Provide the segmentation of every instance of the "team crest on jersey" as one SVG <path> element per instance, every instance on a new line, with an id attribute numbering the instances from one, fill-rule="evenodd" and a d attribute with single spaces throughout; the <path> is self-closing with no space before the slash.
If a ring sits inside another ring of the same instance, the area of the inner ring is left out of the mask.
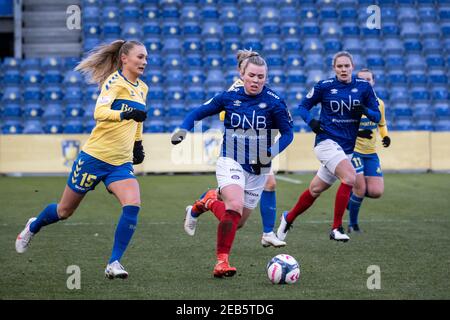
<path id="1" fill-rule="evenodd" d="M 308 93 L 306 96 L 308 99 L 312 98 L 314 94 L 314 86 Z"/>
<path id="2" fill-rule="evenodd" d="M 337 94 L 338 92 L 338 90 L 336 89 L 332 89 L 330 90 L 331 94 Z"/>
<path id="3" fill-rule="evenodd" d="M 221 143 L 222 139 L 220 131 L 217 135 L 210 135 L 212 136 L 207 135 L 204 140 L 204 156 L 205 162 L 209 165 L 215 165 L 218 157 L 220 155 Z"/>
<path id="4" fill-rule="evenodd" d="M 357 88 L 354 88 L 350 91 L 354 93 L 358 92 L 358 89 Z"/>
<path id="5" fill-rule="evenodd" d="M 233 103 L 234 106 L 240 106 L 242 102 L 239 100 L 235 100 Z"/>
<path id="6" fill-rule="evenodd" d="M 64 160 L 64 165 L 67 167 L 72 167 L 73 163 L 77 156 L 79 152 L 80 146 L 80 141 L 78 140 L 63 140 L 62 143 L 62 153 Z"/>
<path id="7" fill-rule="evenodd" d="M 261 103 L 257 106 L 259 106 L 259 108 L 264 109 L 268 106 L 267 105 L 266 103 Z"/>
<path id="8" fill-rule="evenodd" d="M 132 97 L 136 96 L 135 95 L 134 91 L 131 91 L 130 89 L 130 96 Z"/>

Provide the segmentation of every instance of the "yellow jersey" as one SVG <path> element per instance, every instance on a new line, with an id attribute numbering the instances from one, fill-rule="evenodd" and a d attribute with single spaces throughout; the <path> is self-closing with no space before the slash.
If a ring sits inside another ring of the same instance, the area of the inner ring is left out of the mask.
<path id="1" fill-rule="evenodd" d="M 359 129 L 362 130 L 372 130 L 372 138 L 370 139 L 359 137 L 357 138 L 355 147 L 354 151 L 363 154 L 369 154 L 376 153 L 377 129 L 378 129 L 381 137 L 383 138 L 388 135 L 388 133 L 385 116 L 385 108 L 384 103 L 379 97 L 378 99 L 379 105 L 379 109 L 381 113 L 381 121 L 377 124 L 369 120 L 366 116 L 362 116 Z"/>
<path id="2" fill-rule="evenodd" d="M 232 84 L 228 90 L 228 91 L 233 89 L 239 87 L 243 86 L 243 81 L 240 79 L 237 80 Z M 221 121 L 224 121 L 225 117 L 225 111 L 221 111 L 223 112 L 220 112 L 219 117 Z"/>
<path id="3" fill-rule="evenodd" d="M 139 79 L 136 83 L 132 83 L 125 78 L 119 69 L 109 76 L 104 82 L 95 106 L 94 117 L 96 121 L 96 125 L 91 133 L 89 138 L 82 150 L 93 157 L 112 165 L 121 165 L 127 162 L 132 162 L 134 142 L 142 139 L 143 123 L 139 123 L 133 120 L 121 120 L 120 113 L 131 108 L 145 111 L 146 99 L 148 88 L 146 84 Z"/>

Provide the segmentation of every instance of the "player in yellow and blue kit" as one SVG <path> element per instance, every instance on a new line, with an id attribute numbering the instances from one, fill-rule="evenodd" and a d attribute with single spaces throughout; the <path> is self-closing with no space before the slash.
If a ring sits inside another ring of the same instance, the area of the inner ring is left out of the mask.
<path id="1" fill-rule="evenodd" d="M 348 206 L 350 219 L 348 228 L 348 232 L 361 232 L 358 222 L 358 217 L 361 204 L 365 196 L 372 198 L 377 198 L 381 197 L 384 191 L 384 181 L 379 158 L 376 152 L 376 144 L 377 128 L 382 139 L 382 143 L 384 147 L 389 147 L 391 140 L 389 137 L 386 123 L 384 103 L 380 98 L 378 98 L 380 113 L 381 111 L 381 121 L 377 124 L 369 120 L 367 117 L 363 116 L 361 120 L 353 156 L 352 163 L 355 168 L 357 174 L 356 181 Z M 363 69 L 358 72 L 357 76 L 368 81 L 373 86 L 375 83 L 373 73 L 368 69 Z"/>
<path id="2" fill-rule="evenodd" d="M 96 125 L 74 164 L 59 204 L 50 204 L 36 217 L 30 218 L 25 227 L 16 240 L 16 251 L 22 253 L 26 251 L 32 238 L 44 226 L 69 218 L 75 211 L 87 192 L 94 190 L 97 184 L 102 181 L 108 190 L 117 197 L 122 207 L 122 214 L 117 225 L 111 257 L 104 273 L 109 278 L 127 278 L 128 274 L 119 262 L 130 241 L 136 228 L 137 218 L 140 208 L 140 196 L 139 185 L 133 173 L 133 164 L 141 163 L 145 156 L 142 144 L 142 123 L 146 118 L 145 106 L 148 89 L 147 85 L 139 79 L 146 67 L 147 52 L 144 45 L 136 41 L 118 40 L 98 47 L 74 69 L 90 76 L 90 82 L 99 84 L 101 91 L 96 104 L 94 115 Z"/>

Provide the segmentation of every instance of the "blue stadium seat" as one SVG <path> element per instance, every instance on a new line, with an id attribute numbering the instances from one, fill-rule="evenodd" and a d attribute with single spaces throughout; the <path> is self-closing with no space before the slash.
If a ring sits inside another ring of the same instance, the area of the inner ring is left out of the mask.
<path id="1" fill-rule="evenodd" d="M 38 119 L 29 119 L 24 122 L 23 134 L 40 134 L 44 133 L 44 132 L 41 121 Z"/>
<path id="2" fill-rule="evenodd" d="M 441 35 L 441 30 L 436 22 L 423 22 L 420 27 L 420 29 L 422 37 L 429 38 L 427 37 L 439 38 Z M 447 24 L 448 29 L 446 30 L 443 29 L 443 32 L 448 32 L 443 34 L 449 34 L 450 30 L 450 26 L 448 25 Z"/>
<path id="3" fill-rule="evenodd" d="M 47 101 L 59 101 L 63 99 L 63 93 L 61 87 L 58 85 L 54 85 L 50 84 L 50 85 L 44 87 L 43 94 L 43 98 Z"/>
<path id="4" fill-rule="evenodd" d="M 410 38 L 412 39 L 406 39 L 404 42 L 404 47 L 406 52 L 418 52 L 418 53 L 422 51 L 422 44 L 420 40 L 414 39 Z"/>
<path id="5" fill-rule="evenodd" d="M 411 88 L 411 92 L 410 92 L 412 100 L 417 102 L 424 101 L 428 101 L 430 98 L 429 92 L 425 86 L 415 85 L 415 86 Z"/>
<path id="6" fill-rule="evenodd" d="M 237 20 L 239 17 L 239 11 L 237 7 L 235 6 L 225 5 L 227 6 L 223 6 L 220 12 L 220 20 L 224 22 L 224 23 L 229 22 L 237 22 Z"/>
<path id="7" fill-rule="evenodd" d="M 161 41 L 159 36 L 146 36 L 143 41 L 143 43 L 147 49 L 149 53 L 154 53 L 159 54 L 163 47 L 163 45 Z"/>
<path id="8" fill-rule="evenodd" d="M 82 105 L 79 101 L 73 101 L 75 102 L 68 103 L 65 108 L 65 117 L 68 118 L 79 118 L 84 116 L 84 109 Z"/>
<path id="9" fill-rule="evenodd" d="M 143 32 L 145 36 L 159 36 L 161 33 L 161 28 L 158 22 L 156 21 L 152 21 L 150 22 L 146 22 L 142 27 L 142 32 Z"/>
<path id="10" fill-rule="evenodd" d="M 41 82 L 42 78 L 41 74 L 39 70 L 35 70 L 31 69 L 32 70 L 26 70 L 23 74 L 22 78 L 22 82 L 25 84 L 37 84 Z"/>
<path id="11" fill-rule="evenodd" d="M 172 22 L 169 20 L 168 22 L 164 21 L 162 24 L 162 35 L 167 36 L 171 36 L 173 37 L 182 35 L 181 34 L 181 29 L 177 22 Z"/>
<path id="12" fill-rule="evenodd" d="M 198 85 L 192 85 L 187 87 L 186 92 L 186 100 L 190 102 L 197 101 L 199 106 L 202 103 L 206 100 L 205 92 L 203 87 L 204 86 L 196 84 Z"/>
<path id="13" fill-rule="evenodd" d="M 333 54 L 339 51 L 341 51 L 342 45 L 340 40 L 336 39 L 329 39 L 331 38 L 324 40 L 324 44 L 325 52 L 328 53 L 333 53 Z"/>
<path id="14" fill-rule="evenodd" d="M 387 22 L 382 25 L 382 32 L 385 37 L 397 37 L 400 33 L 400 29 L 398 25 L 395 21 L 391 21 L 393 22 Z"/>
<path id="15" fill-rule="evenodd" d="M 361 53 L 363 50 L 363 44 L 362 46 L 360 39 L 359 41 L 359 37 L 349 36 L 350 37 L 345 37 L 342 42 L 342 49 L 351 52 L 352 54 L 355 53 Z"/>
<path id="16" fill-rule="evenodd" d="M 109 21 L 103 24 L 103 33 L 105 37 L 110 38 L 119 38 L 121 33 L 121 27 L 119 23 L 115 21 Z"/>
<path id="17" fill-rule="evenodd" d="M 414 54 L 410 54 L 406 55 L 406 62 L 405 64 L 406 68 L 410 69 L 415 68 L 419 68 L 423 71 L 426 67 L 426 62 L 422 55 L 421 54 L 413 53 Z"/>
<path id="18" fill-rule="evenodd" d="M 175 21 L 179 19 L 180 15 L 180 11 L 179 11 L 177 6 L 176 5 L 168 4 L 169 5 L 165 5 L 162 7 L 161 16 L 164 21 L 170 20 Z"/>
<path id="19" fill-rule="evenodd" d="M 419 25 L 415 22 L 405 22 L 400 25 L 401 31 L 400 29 L 400 34 L 404 39 L 409 38 L 416 38 L 420 37 L 421 31 L 420 25 Z"/>
<path id="20" fill-rule="evenodd" d="M 35 118 L 39 118 L 42 116 L 43 112 L 43 110 L 41 104 L 37 102 L 26 102 L 24 106 L 24 112 L 25 118 L 30 119 Z"/>
<path id="21" fill-rule="evenodd" d="M 447 101 L 450 97 L 448 91 L 447 85 L 445 84 L 431 84 L 431 88 L 430 88 L 432 99 L 435 101 Z"/>
<path id="22" fill-rule="evenodd" d="M 8 118 L 21 117 L 22 115 L 22 108 L 20 103 L 12 101 L 13 102 L 8 102 L 3 105 L 3 109 L 2 114 L 3 117 Z"/>
<path id="23" fill-rule="evenodd" d="M 164 124 L 166 123 L 163 119 L 157 118 L 159 119 L 151 119 L 148 121 L 144 122 L 144 133 L 162 133 L 166 132 L 166 125 Z M 167 131 L 167 132 L 171 132 L 169 131 Z"/>
<path id="24" fill-rule="evenodd" d="M 185 56 L 185 62 L 184 64 L 185 66 L 189 66 L 191 68 L 203 67 L 204 66 L 203 55 L 200 53 L 187 53 Z"/>
<path id="25" fill-rule="evenodd" d="M 393 53 L 395 54 L 390 54 L 386 55 L 385 62 L 386 67 L 390 68 L 389 69 L 393 68 L 397 68 L 401 67 L 405 65 L 405 62 L 404 55 L 399 55 L 401 54 Z"/>
<path id="26" fill-rule="evenodd" d="M 446 119 L 436 119 L 434 123 L 435 132 L 436 131 L 450 131 L 450 120 Z"/>
<path id="27" fill-rule="evenodd" d="M 263 47 L 263 45 L 261 41 L 260 41 L 258 37 L 246 37 L 244 40 L 243 45 L 245 49 L 252 49 L 255 51 L 261 51 Z"/>
<path id="28" fill-rule="evenodd" d="M 147 97 L 147 101 L 148 99 L 149 103 L 154 103 L 154 101 L 163 101 L 165 97 L 165 94 L 163 89 L 162 86 L 158 85 L 153 85 L 151 91 L 150 89 Z"/>
<path id="29" fill-rule="evenodd" d="M 141 40 L 143 34 L 142 30 L 142 26 L 137 22 L 127 22 L 122 24 L 122 34 L 121 32 L 122 37 L 128 40 L 137 40 L 137 41 Z"/>
<path id="30" fill-rule="evenodd" d="M 425 72 L 421 69 L 411 69 L 413 70 L 409 72 L 408 79 L 408 83 L 413 86 L 420 85 L 426 85 L 428 80 L 428 78 Z"/>
<path id="31" fill-rule="evenodd" d="M 242 25 L 241 35 L 245 37 L 248 36 L 256 36 L 260 34 L 260 26 L 258 23 L 254 22 L 244 22 Z"/>
<path id="32" fill-rule="evenodd" d="M 242 44 L 239 38 L 234 37 L 230 37 L 232 38 L 225 39 L 224 44 L 224 48 L 225 52 L 235 52 L 239 49 L 242 48 Z"/>
<path id="33" fill-rule="evenodd" d="M 163 61 L 165 69 L 181 69 L 183 66 L 183 62 L 182 57 L 180 54 L 176 54 L 172 53 L 173 54 L 168 54 Z"/>
<path id="34" fill-rule="evenodd" d="M 102 14 L 102 21 L 106 22 L 113 21 L 119 21 L 120 17 L 120 11 L 118 6 L 106 6 L 101 10 Z"/>
<path id="35" fill-rule="evenodd" d="M 47 120 L 54 119 L 62 119 L 63 117 L 63 107 L 61 103 L 57 102 L 53 102 L 45 104 L 44 109 L 44 114 L 43 112 L 42 118 Z"/>
<path id="36" fill-rule="evenodd" d="M 63 58 L 55 57 L 46 57 L 41 60 L 41 70 L 46 71 L 52 70 L 59 71 L 63 68 L 64 64 L 64 62 Z"/>
<path id="37" fill-rule="evenodd" d="M 450 106 L 448 101 L 441 101 L 443 102 L 438 102 L 433 105 L 433 110 L 436 118 L 441 119 L 449 119 L 450 121 Z"/>
<path id="38" fill-rule="evenodd" d="M 429 82 L 431 85 L 440 84 L 448 84 L 448 77 L 446 73 L 442 70 L 431 70 L 429 73 Z"/>
<path id="39" fill-rule="evenodd" d="M 415 7 L 410 5 L 406 6 L 399 6 L 398 9 L 397 18 L 399 22 L 416 22 L 417 20 L 418 13 Z"/>
<path id="40" fill-rule="evenodd" d="M 383 67 L 384 65 L 384 60 L 382 56 L 378 54 L 370 54 L 366 56 L 366 62 L 367 67 L 371 68 L 376 67 Z"/>
<path id="41" fill-rule="evenodd" d="M 268 4 L 265 4 L 267 5 L 262 4 L 259 10 L 260 12 L 260 20 L 263 24 L 268 21 L 274 22 L 274 23 L 278 24 L 280 17 L 280 13 L 277 6 L 272 3 Z"/>
<path id="42" fill-rule="evenodd" d="M 264 51 L 266 55 L 273 54 L 280 54 L 282 49 L 282 44 L 279 38 L 277 37 L 272 37 L 274 36 L 270 37 L 267 37 L 263 42 L 263 51 Z"/>
<path id="43" fill-rule="evenodd" d="M 418 12 L 418 16 L 420 21 L 425 22 L 435 21 L 436 17 L 436 10 L 434 6 L 435 5 L 423 4 L 421 5 L 420 1 L 419 0 L 418 5 L 419 5 L 417 10 Z"/>
<path id="44" fill-rule="evenodd" d="M 96 121 L 92 119 L 90 119 L 84 123 L 84 131 L 82 132 L 87 133 L 91 133 L 94 128 L 96 125 Z"/>
<path id="45" fill-rule="evenodd" d="M 357 6 L 346 6 L 341 3 L 339 3 L 341 7 L 341 8 L 339 11 L 341 20 L 346 22 L 347 21 L 356 21 L 358 17 L 358 13 L 356 9 L 354 8 Z"/>
<path id="46" fill-rule="evenodd" d="M 270 21 L 268 22 L 264 22 L 262 25 L 262 31 L 265 36 L 275 36 L 273 35 L 279 36 L 281 32 L 280 30 L 279 23 L 273 22 L 274 21 Z"/>
<path id="47" fill-rule="evenodd" d="M 151 88 L 152 85 L 158 85 L 164 83 L 165 79 L 161 70 L 157 69 L 150 69 L 148 70 L 147 70 L 143 79 L 145 83 L 149 84 Z"/>
<path id="48" fill-rule="evenodd" d="M 64 77 L 63 83 L 69 85 L 76 85 L 80 86 L 83 82 L 82 76 L 79 72 L 70 70 L 70 71 L 65 72 Z"/>
<path id="49" fill-rule="evenodd" d="M 413 129 L 419 131 L 433 131 L 434 129 L 433 120 L 429 119 L 421 119 L 416 121 Z"/>
<path id="50" fill-rule="evenodd" d="M 144 5 L 143 10 L 143 17 L 144 21 L 156 21 L 159 19 L 160 15 L 160 14 L 159 10 L 157 6 L 152 4 L 147 4 L 149 5 Z"/>
<path id="51" fill-rule="evenodd" d="M 186 36 L 195 35 L 199 36 L 202 32 L 202 28 L 198 21 L 188 21 L 184 23 L 183 28 L 183 34 Z"/>
<path id="52" fill-rule="evenodd" d="M 67 121 L 66 121 L 65 125 L 64 123 L 63 132 L 65 134 L 80 134 L 84 132 L 84 126 L 82 121 L 78 119 L 72 119 Z"/>
<path id="53" fill-rule="evenodd" d="M 22 61 L 19 59 L 14 58 L 10 57 L 6 57 L 3 62 L 2 67 L 3 70 L 15 70 L 19 71 Z"/>
<path id="54" fill-rule="evenodd" d="M 221 39 L 216 37 L 210 37 L 208 38 L 203 40 L 204 50 L 204 52 L 208 54 L 211 53 L 221 53 L 223 49 Z"/>
<path id="55" fill-rule="evenodd" d="M 404 86 L 400 86 L 396 85 L 396 86 L 391 87 L 390 94 L 390 101 L 401 102 L 405 102 L 409 101 L 409 96 L 407 88 Z"/>
<path id="56" fill-rule="evenodd" d="M 239 37 L 241 33 L 241 27 L 235 22 L 227 22 L 223 24 L 223 34 L 224 38 L 228 38 Z"/>
<path id="57" fill-rule="evenodd" d="M 147 68 L 159 68 L 163 65 L 163 61 L 161 55 L 159 54 L 150 52 L 148 55 L 147 60 Z M 166 61 L 165 59 L 164 62 Z"/>
<path id="58" fill-rule="evenodd" d="M 47 120 L 44 125 L 44 129 L 45 133 L 50 134 L 59 134 L 63 133 L 63 126 L 61 120 Z"/>
<path id="59" fill-rule="evenodd" d="M 216 6 L 214 5 L 208 4 L 201 6 L 201 17 L 205 20 L 218 20 L 220 16 L 219 12 Z"/>
<path id="60" fill-rule="evenodd" d="M 403 119 L 396 120 L 394 124 L 391 125 L 392 130 L 403 131 L 410 131 L 414 129 L 414 127 L 411 119 L 407 118 L 403 118 Z"/>
<path id="61" fill-rule="evenodd" d="M 11 70 L 6 70 L 3 76 L 3 80 L 4 82 L 12 85 L 13 84 L 19 84 L 21 81 L 21 74 L 19 70 L 15 69 L 9 69 Z"/>
<path id="62" fill-rule="evenodd" d="M 41 100 L 42 96 L 41 91 L 41 87 L 38 85 L 27 85 L 23 90 L 23 97 L 24 101 L 28 102 L 29 101 L 37 101 Z"/>
<path id="63" fill-rule="evenodd" d="M 309 54 L 314 53 L 323 53 L 324 51 L 323 43 L 317 39 L 315 38 L 305 38 L 303 44 L 303 51 Z"/>
<path id="64" fill-rule="evenodd" d="M 2 128 L 2 134 L 21 134 L 23 131 L 23 127 L 21 121 L 17 120 L 7 120 L 3 123 Z"/>
<path id="65" fill-rule="evenodd" d="M 215 21 L 207 21 L 209 22 L 204 22 L 202 28 L 202 35 L 208 37 L 214 37 L 214 38 L 223 36 L 222 35 L 222 28 L 221 24 Z"/>
<path id="66" fill-rule="evenodd" d="M 99 90 L 97 86 L 89 86 L 85 89 L 84 100 L 84 101 L 88 103 L 88 105 L 95 104 L 99 94 Z"/>
<path id="67" fill-rule="evenodd" d="M 181 53 L 183 48 L 182 45 L 183 45 L 180 38 L 174 37 L 168 37 L 163 40 L 163 47 L 162 49 L 163 53 L 167 54 L 176 53 L 174 54 L 179 54 Z"/>
<path id="68" fill-rule="evenodd" d="M 62 82 L 63 78 L 61 71 L 52 69 L 50 69 L 45 72 L 43 76 L 43 81 L 41 81 L 45 84 L 58 84 Z"/>
<path id="69" fill-rule="evenodd" d="M 316 69 L 319 68 L 319 69 L 323 67 L 324 63 L 323 55 L 322 55 L 318 53 L 312 53 L 307 56 L 305 60 L 305 65 L 304 65 L 306 70 Z"/>
<path id="70" fill-rule="evenodd" d="M 181 21 L 186 21 L 184 22 L 191 21 L 198 21 L 201 19 L 201 15 L 199 10 L 198 9 L 197 5 L 193 4 L 185 4 L 181 9 Z"/>
<path id="71" fill-rule="evenodd" d="M 436 54 L 441 54 L 442 52 L 442 44 L 440 40 L 435 38 L 424 38 L 424 39 L 422 42 L 423 48 L 423 52 L 425 55 Z"/>
<path id="72" fill-rule="evenodd" d="M 12 102 L 16 102 L 20 101 L 21 97 L 21 90 L 19 86 L 13 86 L 9 85 L 5 88 L 4 89 L 3 94 L 2 101 Z"/>

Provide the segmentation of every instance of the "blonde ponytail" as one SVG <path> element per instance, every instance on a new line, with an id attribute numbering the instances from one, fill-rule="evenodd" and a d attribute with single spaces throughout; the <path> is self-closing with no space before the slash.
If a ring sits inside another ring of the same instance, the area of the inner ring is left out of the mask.
<path id="1" fill-rule="evenodd" d="M 137 41 L 131 41 L 117 40 L 108 44 L 100 45 L 89 52 L 88 56 L 77 65 L 74 70 L 80 72 L 86 76 L 88 83 L 93 83 L 98 84 L 100 88 L 104 81 L 114 72 L 122 67 L 121 56 L 123 54 L 127 55 L 132 48 L 136 45 L 140 45 L 143 46 L 143 44 Z"/>

